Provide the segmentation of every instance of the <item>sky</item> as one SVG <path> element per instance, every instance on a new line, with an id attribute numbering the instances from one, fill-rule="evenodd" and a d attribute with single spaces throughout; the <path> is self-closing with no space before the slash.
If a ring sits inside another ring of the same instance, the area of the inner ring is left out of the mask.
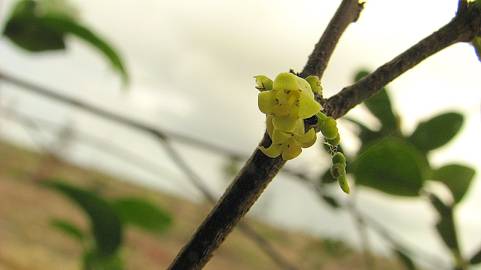
<path id="1" fill-rule="evenodd" d="M 253 0 L 235 2 L 215 0 L 196 1 L 124 0 L 72 0 L 83 22 L 114 44 L 125 60 L 132 80 L 127 90 L 122 86 L 119 78 L 93 49 L 73 38 L 69 42 L 67 52 L 32 55 L 15 48 L 8 40 L 0 39 L 0 70 L 61 91 L 66 94 L 126 116 L 166 129 L 211 142 L 247 155 L 255 148 L 264 130 L 264 117 L 257 109 L 257 94 L 252 76 L 262 74 L 272 77 L 291 68 L 300 70 L 340 1 L 301 0 L 297 1 Z M 456 110 L 466 115 L 465 127 L 453 142 L 431 155 L 434 166 L 454 161 L 464 163 L 480 170 L 481 150 L 477 140 L 480 134 L 480 105 L 479 76 L 481 67 L 472 47 L 467 44 L 457 44 L 435 55 L 406 73 L 389 85 L 395 108 L 403 117 L 402 130 L 410 133 L 419 122 L 443 111 Z M 457 4 L 455 0 L 396 1 L 392 0 L 368 0 L 359 20 L 348 29 L 342 38 L 326 71 L 323 82 L 325 96 L 329 97 L 351 83 L 354 72 L 361 67 L 373 69 L 389 60 L 450 20 L 454 14 Z M 84 113 L 28 95 L 0 82 L 0 102 L 27 114 L 41 116 L 57 123 L 69 123 L 76 129 L 130 149 L 157 165 L 164 174 L 160 177 L 87 146 L 77 144 L 64 152 L 68 158 L 85 165 L 102 168 L 146 184 L 195 200 L 199 195 L 153 140 L 143 135 Z M 255 216 L 262 216 L 272 223 L 325 236 L 344 238 L 357 245 L 358 241 L 348 215 L 336 213 L 321 205 L 312 190 L 281 174 L 271 185 L 252 211 Z M 437 218 L 426 201 L 391 197 L 366 189 L 360 189 L 358 193 L 360 210 L 373 216 L 403 235 L 407 242 L 438 254 L 445 252 L 431 227 Z M 481 186 L 478 173 L 469 193 L 457 213 L 465 253 L 470 254 L 481 245 L 479 206 L 481 202 Z M 227 183 L 220 172 L 224 158 L 177 143 L 176 146 L 219 196 Z M 288 166 L 315 174 L 328 166 L 326 159 L 319 158 L 319 150 L 314 147 L 303 152 L 302 157 L 290 162 Z M 33 147 L 30 134 L 12 122 L 5 120 L 0 125 L 0 135 Z M 359 145 L 348 126 L 341 123 L 341 134 L 351 152 Z M 360 105 L 348 114 L 376 126 L 375 120 Z M 0 0 L 0 16 L 2 23 L 14 0 Z M 53 141 L 55 137 L 43 132 L 44 141 Z M 376 246 L 381 250 L 382 244 L 375 237 Z"/>

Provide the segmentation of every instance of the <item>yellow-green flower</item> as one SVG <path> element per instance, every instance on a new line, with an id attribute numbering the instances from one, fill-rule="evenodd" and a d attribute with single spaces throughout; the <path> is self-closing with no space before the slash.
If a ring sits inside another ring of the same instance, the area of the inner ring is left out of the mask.
<path id="1" fill-rule="evenodd" d="M 291 73 L 282 73 L 277 76 L 272 85 L 272 90 L 263 91 L 258 94 L 258 104 L 260 111 L 266 114 L 274 116 L 273 120 L 273 124 L 276 129 L 289 132 L 293 131 L 296 125 L 297 120 L 309 118 L 321 110 L 321 106 L 315 99 L 309 83 L 305 80 Z M 264 82 L 265 78 L 256 75 L 256 79 L 259 83 L 261 77 Z"/>
<path id="2" fill-rule="evenodd" d="M 305 130 L 304 123 L 302 119 L 296 120 L 295 127 L 292 132 L 283 131 L 279 129 L 275 128 L 273 121 L 276 118 L 270 115 L 267 118 L 267 130 L 272 142 L 272 144 L 267 148 L 261 146 L 259 149 L 266 155 L 272 158 L 278 157 L 280 154 L 284 160 L 288 160 L 292 159 L 296 157 L 302 152 L 302 148 L 306 148 L 311 146 L 315 143 L 316 139 L 316 133 L 314 129 L 310 129 L 307 133 Z"/>

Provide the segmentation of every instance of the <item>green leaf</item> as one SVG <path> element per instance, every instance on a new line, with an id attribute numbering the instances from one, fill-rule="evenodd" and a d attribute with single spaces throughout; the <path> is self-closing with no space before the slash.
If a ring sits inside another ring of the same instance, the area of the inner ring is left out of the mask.
<path id="1" fill-rule="evenodd" d="M 113 201 L 112 204 L 115 209 L 124 222 L 137 226 L 148 231 L 159 233 L 165 231 L 172 223 L 172 218 L 169 213 L 150 202 L 139 198 L 121 198 Z"/>
<path id="2" fill-rule="evenodd" d="M 118 249 L 122 242 L 122 222 L 112 206 L 102 198 L 92 192 L 69 185 L 59 181 L 53 180 L 44 182 L 45 186 L 62 194 L 71 200 L 84 210 L 90 219 L 91 227 L 95 240 L 97 248 L 101 254 L 106 256 L 114 254 Z"/>
<path id="3" fill-rule="evenodd" d="M 78 240 L 82 242 L 86 237 L 83 231 L 75 225 L 68 221 L 60 219 L 52 219 L 50 223 L 52 227 L 76 240 Z"/>
<path id="4" fill-rule="evenodd" d="M 123 262 L 121 258 L 120 258 L 118 254 L 107 255 L 101 254 L 95 251 L 96 250 L 86 251 L 83 257 L 83 270 L 123 270 L 124 268 Z"/>
<path id="5" fill-rule="evenodd" d="M 450 164 L 441 167 L 432 171 L 431 179 L 444 183 L 448 187 L 452 194 L 454 199 L 455 204 L 459 203 L 463 198 L 470 186 L 474 177 L 475 173 L 474 169 L 463 165 L 455 164 Z"/>
<path id="6" fill-rule="evenodd" d="M 95 33 L 77 21 L 72 15 L 73 12 L 68 5 L 59 7 L 49 5 L 52 1 L 43 1 L 39 2 L 30 0 L 23 0 L 16 5 L 8 20 L 3 34 L 20 47 L 32 52 L 37 52 L 66 49 L 65 38 L 67 34 L 74 35 L 95 48 L 110 62 L 114 70 L 120 74 L 125 84 L 128 82 L 128 74 L 121 58 L 117 52 L 110 44 Z"/>
<path id="7" fill-rule="evenodd" d="M 364 103 L 370 112 L 379 120 L 382 125 L 381 129 L 389 131 L 397 128 L 398 124 L 398 120 L 393 111 L 391 101 L 386 89 L 384 88 L 377 93 L 364 101 Z M 362 70 L 357 73 L 355 77 L 355 81 L 357 81 L 371 73 L 365 70 Z"/>
<path id="8" fill-rule="evenodd" d="M 419 124 L 413 133 L 409 138 L 409 141 L 413 143 L 417 148 L 424 152 L 428 152 L 444 145 L 450 141 L 460 130 L 462 126 L 464 118 L 461 114 L 454 112 L 447 112 L 439 115 Z"/>
<path id="9" fill-rule="evenodd" d="M 428 167 L 425 160 L 420 152 L 407 142 L 401 139 L 393 137 L 386 137 L 367 146 L 364 151 L 359 154 L 353 164 L 353 172 L 356 179 L 356 183 L 376 189 L 392 195 L 405 196 L 418 196 L 420 190 L 423 186 Z"/>
<path id="10" fill-rule="evenodd" d="M 68 33 L 74 35 L 95 48 L 110 62 L 114 70 L 120 74 L 125 84 L 128 82 L 128 74 L 121 58 L 115 49 L 106 41 L 95 33 L 90 30 L 86 27 L 69 18 L 69 17 L 53 15 L 48 15 L 41 18 L 40 21 L 46 25 L 50 26 L 51 28 L 64 33 Z"/>
<path id="11" fill-rule="evenodd" d="M 429 194 L 429 197 L 433 206 L 439 214 L 439 219 L 435 226 L 438 233 L 445 244 L 448 248 L 452 251 L 456 258 L 459 256 L 460 252 L 459 244 L 456 231 L 456 227 L 454 222 L 453 211 L 453 206 L 445 203 L 434 194 Z"/>
<path id="12" fill-rule="evenodd" d="M 481 262 L 481 249 L 470 258 L 469 263 L 473 265 L 476 264 L 480 264 Z"/>
<path id="13" fill-rule="evenodd" d="M 429 198 L 432 205 L 440 216 L 447 216 L 451 215 L 451 210 L 449 206 L 445 204 L 442 200 L 435 195 L 433 194 L 429 194 Z"/>
<path id="14" fill-rule="evenodd" d="M 3 35 L 10 39 L 16 45 L 28 51 L 34 52 L 38 52 L 52 50 L 61 50 L 65 49 L 65 40 L 64 33 L 48 26 L 37 20 L 36 14 L 37 2 L 29 0 L 25 0 L 23 1 L 19 1 L 15 7 L 9 19 L 7 20 Z"/>
<path id="15" fill-rule="evenodd" d="M 394 249 L 394 251 L 397 256 L 399 260 L 405 267 L 405 269 L 410 270 L 415 270 L 417 269 L 412 259 L 405 253 L 397 249 Z"/>

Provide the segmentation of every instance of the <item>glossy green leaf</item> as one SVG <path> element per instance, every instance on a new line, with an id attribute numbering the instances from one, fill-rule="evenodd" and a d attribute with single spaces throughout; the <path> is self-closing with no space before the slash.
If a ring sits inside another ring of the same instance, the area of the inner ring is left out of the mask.
<path id="1" fill-rule="evenodd" d="M 405 269 L 410 270 L 415 270 L 417 269 L 412 259 L 405 253 L 399 250 L 395 249 L 394 252 L 398 258 L 400 262 L 404 265 Z"/>
<path id="2" fill-rule="evenodd" d="M 364 101 L 364 103 L 368 109 L 380 122 L 382 126 L 381 130 L 392 130 L 397 128 L 398 124 L 397 125 L 398 120 L 393 111 L 391 102 L 388 94 L 385 88 L 383 88 L 377 93 L 371 97 Z M 370 72 L 363 70 L 357 73 L 355 77 L 355 81 L 357 81 L 368 75 Z"/>
<path id="3" fill-rule="evenodd" d="M 386 137 L 386 138 L 376 141 L 366 147 L 364 151 L 359 154 L 353 164 L 353 172 L 358 184 L 370 187 L 384 192 L 389 194 L 403 196 L 418 196 L 420 190 L 423 186 L 427 170 L 427 165 L 421 153 L 410 144 L 401 139 L 392 137 Z"/>
<path id="4" fill-rule="evenodd" d="M 433 150 L 442 146 L 449 142 L 460 130 L 462 126 L 464 120 L 462 115 L 458 113 L 452 112 L 448 112 L 439 115 L 419 124 L 413 133 L 409 138 L 409 141 L 413 143 L 416 147 L 422 151 L 427 152 Z"/>
<path id="5" fill-rule="evenodd" d="M 463 165 L 455 164 L 450 164 L 441 167 L 432 171 L 431 179 L 444 183 L 448 187 L 452 194 L 454 199 L 455 203 L 459 203 L 463 198 L 470 186 L 474 177 L 475 171 L 474 169 Z"/>
<path id="6" fill-rule="evenodd" d="M 3 34 L 19 47 L 32 52 L 38 52 L 52 50 L 61 50 L 65 49 L 65 38 L 64 33 L 48 26 L 37 20 L 35 13 L 38 4 L 34 1 L 28 0 L 18 2 L 6 23 Z"/>
<path id="7" fill-rule="evenodd" d="M 172 224 L 172 218 L 170 214 L 163 209 L 146 200 L 138 198 L 121 198 L 113 201 L 112 204 L 121 218 L 126 223 L 131 224 L 143 229 L 156 233 L 163 232 Z"/>
<path id="8" fill-rule="evenodd" d="M 480 264 L 481 262 L 481 249 L 470 258 L 469 263 L 473 265 L 476 264 Z"/>
<path id="9" fill-rule="evenodd" d="M 61 16 L 48 15 L 41 18 L 42 22 L 47 25 L 58 31 L 74 35 L 84 41 L 98 50 L 111 64 L 114 70 L 119 73 L 124 81 L 124 83 L 128 83 L 128 75 L 124 64 L 121 58 L 115 49 L 106 41 L 98 35 L 86 27 L 67 17 Z"/>
<path id="10" fill-rule="evenodd" d="M 453 211 L 452 205 L 449 205 L 445 203 L 434 194 L 430 194 L 429 197 L 431 202 L 433 206 L 439 214 L 439 219 L 435 226 L 438 233 L 445 244 L 454 254 L 460 254 L 459 244 L 457 236 L 456 227 L 454 222 Z"/>
<path id="11" fill-rule="evenodd" d="M 95 240 L 96 246 L 99 251 L 102 255 L 113 255 L 118 249 L 122 242 L 122 224 L 118 215 L 112 206 L 105 200 L 94 193 L 59 181 L 45 181 L 45 186 L 62 194 L 78 205 L 87 215 L 90 219 L 91 227 Z"/>
<path id="12" fill-rule="evenodd" d="M 60 219 L 52 219 L 50 223 L 52 227 L 76 240 L 83 241 L 86 237 L 83 231 L 75 225 L 68 221 Z"/>

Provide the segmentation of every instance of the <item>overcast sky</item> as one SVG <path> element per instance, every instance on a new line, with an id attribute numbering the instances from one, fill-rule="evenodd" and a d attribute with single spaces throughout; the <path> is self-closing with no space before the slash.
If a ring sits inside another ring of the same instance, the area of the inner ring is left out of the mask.
<path id="1" fill-rule="evenodd" d="M 299 1 L 234 1 L 86 0 L 74 1 L 84 22 L 114 44 L 123 55 L 132 78 L 128 91 L 122 91 L 120 81 L 101 57 L 89 47 L 72 39 L 67 52 L 30 55 L 14 47 L 5 39 L 0 39 L 0 69 L 117 112 L 169 130 L 176 131 L 248 154 L 254 149 L 263 131 L 263 116 L 257 109 L 257 93 L 252 76 L 262 73 L 272 77 L 291 68 L 299 71 L 340 1 L 303 0 Z M 402 129 L 411 132 L 418 122 L 442 111 L 455 110 L 465 114 L 466 122 L 461 134 L 454 141 L 432 156 L 435 166 L 451 161 L 461 161 L 481 171 L 479 138 L 481 93 L 479 83 L 481 68 L 472 48 L 466 44 L 458 44 L 438 53 L 389 85 L 395 108 L 403 118 Z M 348 29 L 334 54 L 323 81 L 326 96 L 333 95 L 352 80 L 353 73 L 360 67 L 376 68 L 450 20 L 456 11 L 457 0 L 430 0 L 420 1 L 368 0 L 359 21 Z M 2 85 L 3 99 L 16 102 L 19 110 L 60 122 L 73 121 L 77 128 L 134 149 L 166 170 L 166 177 L 162 181 L 84 146 L 72 150 L 72 157 L 82 163 L 108 168 L 122 174 L 128 171 L 141 182 L 153 184 L 188 197 L 196 193 L 152 141 L 143 136 L 83 113 L 19 93 L 7 85 Z M 319 206 L 315 194 L 285 177 L 279 177 L 269 188 L 257 210 L 276 223 L 325 235 L 344 236 L 355 239 L 348 217 L 333 213 Z M 431 230 L 435 217 L 425 200 L 396 199 L 362 189 L 360 196 L 362 210 L 372 213 L 406 235 L 414 244 L 418 238 L 434 252 L 442 252 L 441 244 Z M 458 216 L 466 253 L 472 252 L 481 242 L 479 206 L 481 202 L 480 173 L 460 209 Z M 178 147 L 202 175 L 209 180 L 219 194 L 225 183 L 218 172 L 223 158 L 182 146 Z M 303 152 L 302 157 L 290 164 L 314 172 L 318 171 L 319 152 L 313 148 Z M 11 124 L 11 131 L 1 130 L 3 134 L 27 142 L 27 136 Z M 352 116 L 375 123 L 360 106 L 352 111 Z M 5 16 L 13 0 L 0 0 L 0 16 Z M 353 138 L 343 125 L 342 138 Z M 358 142 L 347 139 L 347 144 L 354 150 Z"/>

